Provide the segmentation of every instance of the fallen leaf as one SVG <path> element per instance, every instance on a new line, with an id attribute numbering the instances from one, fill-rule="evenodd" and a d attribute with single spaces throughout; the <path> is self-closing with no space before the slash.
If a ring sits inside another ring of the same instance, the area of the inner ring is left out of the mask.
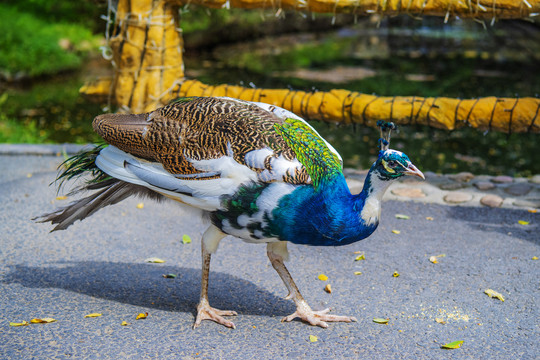
<path id="1" fill-rule="evenodd" d="M 122 321 L 121 326 L 126 326 L 131 324 L 126 321 Z"/>
<path id="2" fill-rule="evenodd" d="M 529 209 L 528 212 L 532 213 L 536 213 L 539 211 L 535 209 Z"/>
<path id="3" fill-rule="evenodd" d="M 136 316 L 136 320 L 142 319 L 146 319 L 148 315 L 148 312 L 144 312 L 146 313 L 140 313 Z"/>
<path id="4" fill-rule="evenodd" d="M 317 342 L 318 340 L 317 336 L 311 335 L 309 335 L 309 341 L 312 342 Z"/>
<path id="5" fill-rule="evenodd" d="M 329 284 L 327 284 L 324 289 L 327 293 L 332 293 L 331 285 Z"/>
<path id="6" fill-rule="evenodd" d="M 67 196 L 58 196 L 57 195 L 56 200 L 66 200 L 67 198 Z"/>
<path id="7" fill-rule="evenodd" d="M 142 203 L 139 203 L 135 206 L 139 209 L 143 209 L 144 207 L 144 203 L 140 202 Z"/>
<path id="8" fill-rule="evenodd" d="M 30 321 L 32 323 L 49 323 L 56 322 L 56 320 L 52 318 L 35 318 Z"/>
<path id="9" fill-rule="evenodd" d="M 429 261 L 435 264 L 439 263 L 438 262 L 438 258 L 444 257 L 446 256 L 445 254 L 441 254 L 439 255 L 431 256 L 429 259 Z"/>
<path id="10" fill-rule="evenodd" d="M 183 244 L 187 244 L 191 243 L 191 239 L 189 235 L 185 234 L 182 237 L 182 242 Z"/>
<path id="11" fill-rule="evenodd" d="M 154 257 L 150 257 L 152 258 L 148 258 L 144 261 L 146 262 L 151 263 L 165 263 L 165 261 L 161 259 Z"/>
<path id="12" fill-rule="evenodd" d="M 322 281 L 324 281 L 328 280 L 328 277 L 324 274 L 320 274 L 319 276 L 318 274 L 318 279 Z"/>
<path id="13" fill-rule="evenodd" d="M 362 254 L 357 256 L 355 259 L 355 261 L 365 260 L 365 255 L 363 252 Z"/>
<path id="14" fill-rule="evenodd" d="M 529 225 L 530 223 L 529 221 L 519 220 L 518 219 L 518 223 L 521 225 Z"/>
<path id="15" fill-rule="evenodd" d="M 537 256 L 533 256 L 532 259 L 533 260 L 538 260 L 539 258 Z"/>
<path id="16" fill-rule="evenodd" d="M 380 324 L 388 324 L 389 320 L 388 318 L 384 319 L 386 318 L 375 318 L 374 317 L 373 322 Z"/>
<path id="17" fill-rule="evenodd" d="M 439 318 L 435 318 L 435 321 L 440 324 L 446 324 L 446 321 L 442 320 L 444 319 Z"/>
<path id="18" fill-rule="evenodd" d="M 443 349 L 455 349 L 460 348 L 464 341 L 456 341 L 452 342 L 445 344 L 440 347 Z"/>
<path id="19" fill-rule="evenodd" d="M 34 175 L 31 173 L 27 173 L 26 177 L 27 175 L 27 178 L 30 178 Z"/>
<path id="20" fill-rule="evenodd" d="M 10 322 L 9 325 L 12 326 L 16 327 L 19 326 L 26 326 L 30 324 L 26 321 L 23 321 L 19 323 L 15 322 Z"/>
<path id="21" fill-rule="evenodd" d="M 434 218 L 429 216 L 425 218 L 427 219 L 426 220 L 432 221 L 433 219 L 434 221 Z"/>
<path id="22" fill-rule="evenodd" d="M 362 275 L 362 272 L 358 271 L 356 271 L 355 270 L 354 275 Z"/>
<path id="23" fill-rule="evenodd" d="M 400 234 L 401 231 L 397 230 L 392 230 L 391 232 L 395 234 Z"/>
<path id="24" fill-rule="evenodd" d="M 163 274 L 162 277 L 165 278 L 171 278 L 173 279 L 177 277 L 177 275 L 175 274 Z"/>
<path id="25" fill-rule="evenodd" d="M 503 302 L 505 301 L 505 300 L 502 294 L 491 289 L 487 289 L 483 292 L 486 294 L 491 298 L 496 298 Z"/>
<path id="26" fill-rule="evenodd" d="M 411 218 L 407 215 L 401 214 L 395 214 L 395 217 L 398 219 L 400 219 L 407 220 Z"/>
<path id="27" fill-rule="evenodd" d="M 393 277 L 399 277 L 400 275 L 396 270 L 393 274 Z"/>
<path id="28" fill-rule="evenodd" d="M 84 316 L 86 318 L 91 318 L 103 316 L 102 315 L 101 313 L 92 313 Z"/>
<path id="29" fill-rule="evenodd" d="M 357 254 L 362 254 L 365 252 L 361 251 L 355 251 L 352 253 Z"/>

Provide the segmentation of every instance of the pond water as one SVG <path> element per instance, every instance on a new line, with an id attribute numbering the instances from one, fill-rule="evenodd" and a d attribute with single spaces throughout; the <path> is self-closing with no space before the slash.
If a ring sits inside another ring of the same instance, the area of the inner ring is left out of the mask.
<path id="1" fill-rule="evenodd" d="M 283 88 L 328 90 L 338 88 L 382 95 L 444 96 L 466 98 L 489 96 L 536 96 L 540 91 L 540 32 L 533 24 L 515 23 L 486 29 L 473 22 L 446 25 L 439 19 L 421 21 L 385 19 L 379 27 L 367 21 L 322 33 L 318 32 L 279 34 L 251 41 L 201 48 L 190 48 L 190 36 L 186 35 L 186 75 L 210 84 L 250 84 L 263 88 Z M 393 136 L 392 147 L 406 152 L 420 169 L 446 173 L 468 171 L 478 174 L 503 174 L 527 176 L 540 173 L 540 157 L 536 154 L 538 134 L 515 134 L 485 133 L 469 128 L 449 132 L 420 126 L 404 126 Z M 86 143 L 100 140 L 91 130 L 91 121 L 106 105 L 103 100 L 97 103 L 78 95 L 78 90 L 85 81 L 108 72 L 111 66 L 102 59 L 92 58 L 81 71 L 7 88 L 8 99 L 2 110 L 9 116 L 38 128 L 41 134 L 40 141 Z M 377 155 L 377 129 L 312 122 L 315 127 L 341 152 L 347 167 L 367 168 Z"/>

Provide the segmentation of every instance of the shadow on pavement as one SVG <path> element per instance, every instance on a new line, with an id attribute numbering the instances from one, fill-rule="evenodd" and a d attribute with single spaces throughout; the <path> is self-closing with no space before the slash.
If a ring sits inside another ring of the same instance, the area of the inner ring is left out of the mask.
<path id="1" fill-rule="evenodd" d="M 101 262 L 68 262 L 54 264 L 44 267 L 33 267 L 18 265 L 12 267 L 1 282 L 8 284 L 19 284 L 27 288 L 56 288 L 117 302 L 175 312 L 189 312 L 194 313 L 199 299 L 201 271 L 195 269 L 153 264 L 144 264 Z M 224 273 L 210 272 L 209 296 L 211 305 L 221 309 L 234 310 L 240 313 L 267 316 L 276 316 L 294 312 L 294 306 L 291 302 L 278 297 L 246 280 Z M 164 278 L 163 274 L 177 274 L 175 279 Z"/>
<path id="2" fill-rule="evenodd" d="M 520 210 L 496 208 L 486 208 L 474 207 L 472 212 L 470 207 L 451 206 L 453 207 L 447 207 L 447 216 L 451 218 L 469 223 L 470 226 L 477 230 L 497 232 L 507 235 L 511 234 L 514 237 L 529 241 L 540 245 L 540 237 L 538 236 L 540 229 L 538 222 L 539 214 L 531 213 L 526 210 Z M 528 222 L 528 224 L 523 225 L 518 223 L 516 219 Z"/>

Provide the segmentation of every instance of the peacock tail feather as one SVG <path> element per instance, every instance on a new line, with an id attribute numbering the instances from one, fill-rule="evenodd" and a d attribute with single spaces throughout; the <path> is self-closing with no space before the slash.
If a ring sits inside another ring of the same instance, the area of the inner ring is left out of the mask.
<path id="1" fill-rule="evenodd" d="M 89 150 L 83 150 L 70 157 L 60 164 L 58 168 L 60 171 L 57 177 L 53 183 L 58 183 L 57 189 L 58 193 L 63 187 L 66 181 L 68 181 L 79 178 L 82 176 L 90 176 L 85 182 L 86 186 L 98 184 L 111 179 L 112 178 L 96 166 L 95 161 L 102 149 L 108 145 L 102 144 L 94 147 Z M 71 193 L 77 192 L 81 188 L 76 188 Z"/>

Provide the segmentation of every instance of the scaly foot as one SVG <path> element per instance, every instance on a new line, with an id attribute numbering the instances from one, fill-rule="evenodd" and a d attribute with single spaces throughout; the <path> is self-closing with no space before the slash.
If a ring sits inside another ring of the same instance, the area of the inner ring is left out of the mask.
<path id="1" fill-rule="evenodd" d="M 212 307 L 206 302 L 201 302 L 197 308 L 197 316 L 193 328 L 197 328 L 203 320 L 211 320 L 215 322 L 223 325 L 227 327 L 235 329 L 235 325 L 233 322 L 229 321 L 221 316 L 233 316 L 238 314 L 235 311 L 221 310 Z"/>
<path id="2" fill-rule="evenodd" d="M 287 322 L 291 321 L 297 317 L 306 322 L 314 326 L 319 326 L 326 329 L 329 325 L 325 322 L 355 322 L 358 320 L 354 317 L 334 315 L 327 314 L 330 310 L 329 308 L 319 311 L 314 311 L 309 308 L 299 307 L 294 313 L 290 315 L 283 318 L 281 322 Z"/>

